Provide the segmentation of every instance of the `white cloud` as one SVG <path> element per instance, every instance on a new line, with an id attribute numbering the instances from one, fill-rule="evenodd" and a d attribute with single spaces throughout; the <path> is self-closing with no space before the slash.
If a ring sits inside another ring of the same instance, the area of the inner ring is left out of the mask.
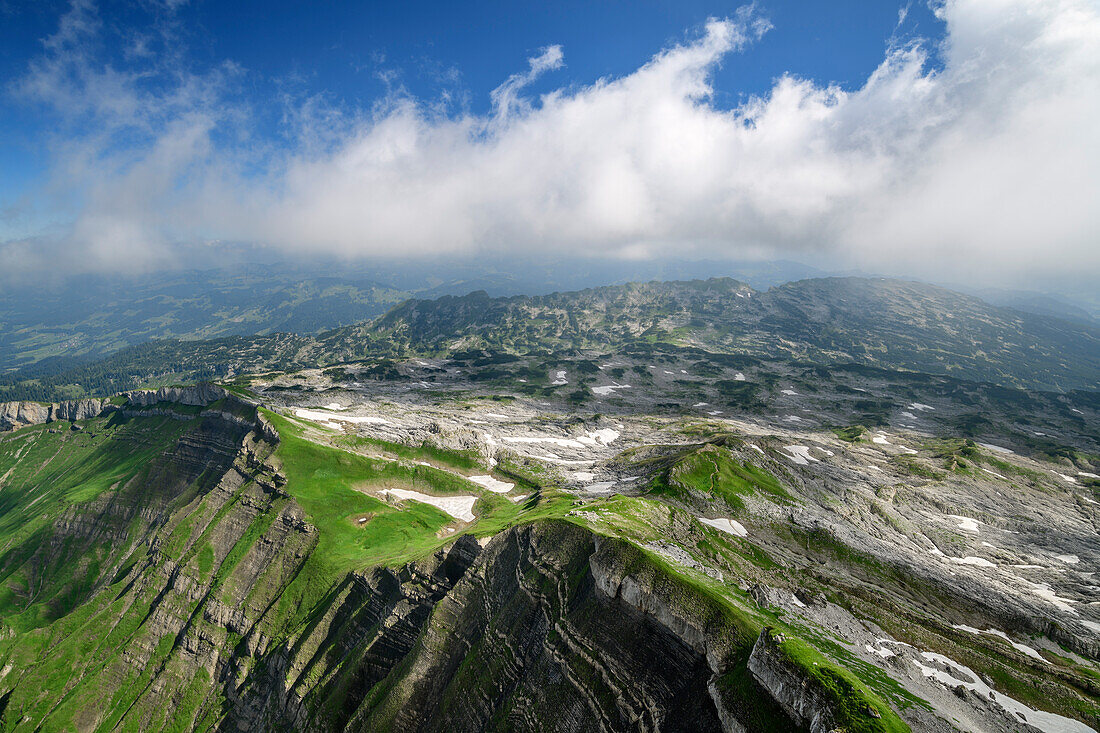
<path id="1" fill-rule="evenodd" d="M 788 76 L 779 78 L 768 95 L 727 111 L 714 104 L 713 70 L 732 53 L 743 50 L 768 28 L 750 9 L 712 22 L 693 41 L 667 49 L 630 75 L 550 92 L 535 101 L 524 95 L 531 81 L 564 65 L 562 48 L 549 46 L 494 91 L 489 115 L 451 114 L 399 92 L 368 112 L 350 115 L 312 107 L 289 151 L 269 148 L 248 136 L 248 111 L 226 103 L 225 89 L 235 74 L 232 64 L 197 75 L 177 67 L 159 72 L 176 80 L 157 95 L 143 90 L 139 70 L 125 74 L 90 62 L 80 40 L 99 32 L 89 8 L 80 4 L 23 83 L 24 92 L 94 117 L 99 130 L 59 142 L 56 186 L 76 193 L 81 205 L 57 240 L 80 248 L 92 263 L 146 263 L 172 256 L 175 244 L 215 238 L 262 242 L 286 250 L 359 256 L 497 252 L 552 252 L 580 256 L 835 257 L 837 264 L 958 279 L 972 275 L 995 281 L 1043 272 L 1100 275 L 1100 270 L 1100 13 L 1090 0 L 947 0 L 937 10 L 947 29 L 937 69 L 921 43 L 892 47 L 863 85 L 850 91 Z M 119 150 L 103 140 L 119 129 L 141 131 L 139 146 Z M 26 244 L 0 245 L 0 260 L 16 261 Z"/>

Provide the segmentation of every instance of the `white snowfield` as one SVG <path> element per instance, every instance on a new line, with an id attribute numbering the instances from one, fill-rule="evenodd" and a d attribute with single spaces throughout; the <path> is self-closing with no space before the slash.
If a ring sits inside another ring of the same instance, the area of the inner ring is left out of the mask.
<path id="1" fill-rule="evenodd" d="M 466 522 L 472 522 L 476 518 L 472 510 L 478 496 L 457 496 L 437 497 L 410 490 L 398 489 L 385 489 L 380 492 L 383 496 L 392 496 L 399 500 L 411 500 L 430 505 L 457 519 Z"/>
<path id="2" fill-rule="evenodd" d="M 809 447 L 802 445 L 790 445 L 783 448 L 788 453 L 788 457 L 798 465 L 808 465 L 810 461 L 815 462 L 819 461 L 811 455 Z"/>
<path id="3" fill-rule="evenodd" d="M 747 537 L 747 529 L 740 523 L 735 520 L 724 518 L 709 519 L 705 518 L 699 518 L 700 522 L 726 533 L 734 535 L 742 538 Z"/>
<path id="4" fill-rule="evenodd" d="M 960 529 L 967 532 L 978 533 L 979 531 L 978 520 L 960 515 L 948 515 L 948 517 L 954 520 L 959 520 L 958 527 Z"/>
<path id="5" fill-rule="evenodd" d="M 624 384 L 613 384 L 602 386 L 592 387 L 590 391 L 599 396 L 606 396 L 613 395 L 615 390 L 620 389 L 630 389 L 632 385 Z"/>
<path id="6" fill-rule="evenodd" d="M 498 480 L 491 476 L 487 475 L 467 476 L 469 481 L 480 485 L 492 492 L 497 493 L 507 493 L 514 488 L 514 483 L 506 482 Z"/>
<path id="7" fill-rule="evenodd" d="M 985 568 L 997 568 L 996 564 L 984 558 L 973 556 L 968 556 L 966 557 L 960 558 L 950 557 L 946 559 L 955 564 L 970 565 Z"/>
<path id="8" fill-rule="evenodd" d="M 393 424 L 382 418 L 371 416 L 353 416 L 335 413 L 328 411 L 323 411 L 303 409 L 295 409 L 295 416 L 305 419 L 324 423 L 343 422 L 354 424 L 363 424 L 390 425 Z"/>
<path id="9" fill-rule="evenodd" d="M 975 693 L 980 697 L 994 702 L 1020 720 L 1046 733 L 1097 733 L 1094 729 L 1078 721 L 1051 713 L 1035 710 L 1016 700 L 989 688 L 973 670 L 945 656 L 931 652 L 921 652 L 921 657 L 930 664 L 924 664 L 917 660 L 912 660 L 924 676 L 932 678 L 950 688 L 961 686 Z"/>
<path id="10" fill-rule="evenodd" d="M 1049 663 L 1038 651 L 1031 647 L 1014 641 L 1004 632 L 998 629 L 990 628 L 983 630 L 965 625 L 953 625 L 953 628 L 958 629 L 976 635 L 986 634 L 996 636 L 1006 641 L 1014 648 L 1028 656 L 1048 664 Z"/>
<path id="11" fill-rule="evenodd" d="M 1035 595 L 1046 600 L 1059 609 L 1075 615 L 1077 615 L 1077 611 L 1070 604 L 1076 602 L 1072 599 L 1059 597 L 1053 589 L 1048 583 L 1033 583 L 1023 579 L 1019 579 L 1029 587 Z"/>
<path id="12" fill-rule="evenodd" d="M 573 438 L 563 438 L 552 436 L 506 436 L 501 439 L 503 442 L 517 444 L 529 444 L 548 443 L 566 448 L 582 449 L 599 445 L 608 445 L 616 440 L 620 435 L 619 431 L 608 428 L 592 431 L 588 431 L 583 435 Z"/>

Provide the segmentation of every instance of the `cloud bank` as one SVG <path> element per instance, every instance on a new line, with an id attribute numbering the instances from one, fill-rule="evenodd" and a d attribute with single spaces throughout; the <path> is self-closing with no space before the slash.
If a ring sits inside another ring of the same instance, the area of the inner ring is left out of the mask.
<path id="1" fill-rule="evenodd" d="M 368 111 L 329 108 L 318 98 L 289 102 L 284 141 L 277 145 L 250 135 L 251 111 L 233 92 L 241 71 L 231 63 L 194 73 L 166 36 L 134 42 L 133 69 L 122 72 L 96 60 L 95 40 L 101 32 L 93 6 L 78 0 L 14 93 L 71 121 L 52 143 L 56 165 L 48 190 L 54 228 L 0 244 L 0 268 L 13 273 L 66 261 L 89 269 L 163 267 L 199 243 L 223 240 L 257 243 L 295 253 L 364 257 L 425 257 L 485 253 L 636 258 L 792 258 L 944 279 L 1015 281 L 1034 276 L 1100 276 L 1100 6 L 1089 0 L 948 0 L 936 7 L 946 33 L 939 49 L 918 41 L 888 47 L 882 62 L 859 88 L 846 90 L 791 76 L 779 77 L 768 94 L 727 110 L 714 103 L 713 71 L 733 53 L 747 54 L 769 25 L 751 9 L 708 23 L 692 40 L 664 50 L 629 75 L 530 97 L 527 86 L 566 63 L 561 47 L 548 47 L 493 91 L 488 114 L 455 113 L 397 91 Z"/>

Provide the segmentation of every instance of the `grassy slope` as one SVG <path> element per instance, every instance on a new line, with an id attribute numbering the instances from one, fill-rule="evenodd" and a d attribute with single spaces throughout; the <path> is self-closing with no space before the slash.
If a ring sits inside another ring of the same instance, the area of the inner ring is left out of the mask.
<path id="1" fill-rule="evenodd" d="M 116 416 L 83 421 L 84 431 L 71 433 L 68 422 L 27 428 L 0 438 L 0 504 L 4 509 L 0 524 L 0 622 L 10 634 L 0 644 L 0 655 L 9 674 L 19 675 L 18 695 L 7 701 L 4 728 L 11 728 L 22 718 L 31 723 L 49 718 L 46 729 L 77 727 L 83 711 L 104 705 L 103 690 L 96 675 L 121 661 L 127 647 L 134 643 L 149 609 L 147 602 L 132 604 L 122 598 L 122 573 L 100 593 L 89 596 L 113 550 L 109 541 L 93 542 L 80 556 L 70 556 L 67 544 L 45 561 L 36 551 L 49 540 L 53 523 L 71 510 L 79 510 L 108 490 L 132 481 L 143 482 L 158 455 L 170 449 L 181 433 L 198 423 L 161 416 L 126 420 Z M 135 696 L 143 688 L 141 671 L 134 669 L 130 679 L 112 681 L 111 690 L 118 690 L 111 704 L 124 708 L 124 690 Z"/>
<path id="2" fill-rule="evenodd" d="M 395 566 L 424 557 L 458 536 L 442 530 L 455 523 L 453 518 L 433 506 L 410 500 L 395 506 L 365 492 L 398 487 L 434 495 L 479 495 L 474 511 L 477 520 L 459 531 L 487 537 L 519 522 L 564 515 L 572 501 L 560 495 L 541 496 L 539 500 L 517 503 L 484 489 L 445 470 L 389 458 L 368 456 L 307 440 L 302 424 L 270 412 L 263 413 L 279 430 L 281 441 L 274 457 L 289 480 L 285 488 L 319 530 L 319 544 L 279 601 L 279 611 L 274 632 L 293 633 L 306 624 L 314 610 L 348 572 L 380 565 Z M 345 438 L 338 441 L 348 446 L 418 460 L 424 458 L 456 470 L 469 468 L 473 461 L 467 454 L 432 448 L 413 448 L 377 441 L 364 442 Z"/>
<path id="3" fill-rule="evenodd" d="M 94 575 L 94 560 L 82 573 L 62 556 L 47 578 L 30 577 L 31 570 L 24 565 L 38 545 L 37 541 L 66 510 L 91 501 L 108 489 L 140 477 L 152 458 L 169 447 L 188 426 L 186 422 L 162 416 L 137 420 L 99 418 L 84 422 L 84 431 L 70 432 L 68 422 L 27 428 L 0 439 L 0 543 L 0 621 L 19 632 L 41 625 L 69 610 L 63 598 L 56 598 L 56 590 L 72 585 L 68 595 L 77 596 L 83 577 Z"/>

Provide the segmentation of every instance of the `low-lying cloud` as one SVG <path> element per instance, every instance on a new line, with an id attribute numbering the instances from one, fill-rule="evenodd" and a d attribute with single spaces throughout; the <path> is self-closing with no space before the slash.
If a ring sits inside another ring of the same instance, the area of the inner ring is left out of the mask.
<path id="1" fill-rule="evenodd" d="M 526 91 L 534 78 L 555 73 L 568 58 L 558 46 L 548 47 L 493 92 L 488 114 L 456 113 L 398 91 L 367 111 L 338 111 L 311 99 L 279 145 L 252 137 L 248 107 L 228 102 L 239 70 L 230 62 L 198 74 L 189 71 L 183 54 L 134 55 L 134 70 L 121 73 L 96 60 L 93 41 L 100 31 L 93 6 L 78 2 L 13 93 L 78 121 L 53 142 L 55 166 L 48 193 L 55 228 L 0 244 L 0 268 L 12 272 L 69 261 L 91 269 L 169 266 L 181 248 L 212 240 L 253 242 L 296 253 L 359 257 L 489 253 L 638 258 L 670 257 L 722 258 L 783 257 L 954 280 L 975 277 L 1001 283 L 1038 275 L 1100 275 L 1100 11 L 1091 0 L 947 0 L 936 9 L 947 31 L 939 49 L 915 41 L 888 48 L 881 64 L 857 89 L 847 90 L 791 76 L 778 78 L 769 93 L 729 110 L 714 104 L 713 72 L 731 53 L 747 53 L 769 25 L 751 9 L 707 23 L 692 41 L 663 50 L 632 74 L 532 97 Z M 166 82 L 152 87 L 143 82 L 151 72 Z"/>

